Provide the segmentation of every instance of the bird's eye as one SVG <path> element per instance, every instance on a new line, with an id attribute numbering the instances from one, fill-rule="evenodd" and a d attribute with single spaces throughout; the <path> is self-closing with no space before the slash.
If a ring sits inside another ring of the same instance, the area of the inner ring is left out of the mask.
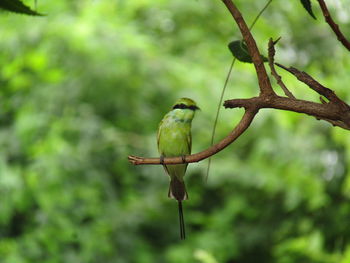
<path id="1" fill-rule="evenodd" d="M 188 108 L 185 104 L 181 103 L 182 104 L 177 104 L 172 108 L 175 109 L 183 109 Z"/>

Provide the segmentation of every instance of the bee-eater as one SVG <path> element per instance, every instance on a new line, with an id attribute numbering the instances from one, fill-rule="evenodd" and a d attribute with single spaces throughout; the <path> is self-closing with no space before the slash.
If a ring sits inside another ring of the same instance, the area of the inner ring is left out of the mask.
<path id="1" fill-rule="evenodd" d="M 180 98 L 175 103 L 171 111 L 167 113 L 159 124 L 158 133 L 158 150 L 162 160 L 165 157 L 172 157 L 181 156 L 183 157 L 190 154 L 192 141 L 191 132 L 191 124 L 195 114 L 195 111 L 199 109 L 194 101 L 188 98 Z M 180 228 L 180 235 L 181 239 L 185 239 L 185 229 L 182 206 L 182 201 L 188 199 L 188 195 L 186 189 L 183 178 L 187 168 L 187 163 L 182 164 L 172 165 L 163 165 L 166 172 L 170 177 L 170 184 L 168 193 L 168 197 L 176 199 L 178 201 L 178 205 Z"/>

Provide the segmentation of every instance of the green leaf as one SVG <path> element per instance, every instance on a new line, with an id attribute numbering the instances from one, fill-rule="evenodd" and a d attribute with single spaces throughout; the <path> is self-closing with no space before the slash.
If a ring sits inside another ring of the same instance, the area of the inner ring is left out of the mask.
<path id="1" fill-rule="evenodd" d="M 309 0 L 300 0 L 303 6 L 310 15 L 312 17 L 315 19 L 316 19 L 316 18 L 312 10 L 311 1 Z"/>
<path id="2" fill-rule="evenodd" d="M 231 52 L 235 58 L 242 62 L 251 63 L 252 63 L 252 59 L 248 51 L 246 44 L 241 40 L 238 40 L 230 42 L 228 46 Z M 266 57 L 262 56 L 263 61 L 266 62 L 269 60 Z"/>
<path id="3" fill-rule="evenodd" d="M 1 10 L 5 10 L 11 12 L 29 15 L 37 16 L 41 16 L 44 14 L 41 14 L 33 10 L 29 7 L 24 4 L 19 0 L 0 0 L 0 8 Z"/>

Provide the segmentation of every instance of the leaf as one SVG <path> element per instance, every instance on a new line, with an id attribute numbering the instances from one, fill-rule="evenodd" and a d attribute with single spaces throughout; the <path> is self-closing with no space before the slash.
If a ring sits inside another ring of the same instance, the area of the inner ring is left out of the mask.
<path id="1" fill-rule="evenodd" d="M 23 3 L 22 1 L 18 0 L 0 0 L 0 9 L 5 10 L 11 12 L 29 15 L 37 16 L 41 16 L 44 14 L 41 14 L 33 10 L 29 7 L 24 4 Z"/>
<path id="2" fill-rule="evenodd" d="M 230 42 L 228 46 L 231 52 L 235 58 L 242 62 L 251 63 L 252 63 L 252 59 L 248 51 L 246 44 L 241 40 L 238 40 Z M 263 61 L 266 62 L 269 60 L 266 57 L 262 56 Z"/>
<path id="3" fill-rule="evenodd" d="M 312 17 L 316 20 L 316 18 L 312 10 L 311 1 L 309 0 L 300 0 L 302 4 L 305 9 L 310 15 Z"/>

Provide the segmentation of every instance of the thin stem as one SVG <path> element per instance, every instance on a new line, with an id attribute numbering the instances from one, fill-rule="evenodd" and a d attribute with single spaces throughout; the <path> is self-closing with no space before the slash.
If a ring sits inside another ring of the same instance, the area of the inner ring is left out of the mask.
<path id="1" fill-rule="evenodd" d="M 212 133 L 210 146 L 212 146 L 214 143 L 214 138 L 215 138 L 217 122 L 219 117 L 220 111 L 222 105 L 223 99 L 227 86 L 234 64 L 236 60 L 236 58 L 233 58 L 227 76 L 225 80 L 224 86 L 221 93 L 220 97 L 216 114 L 213 127 Z M 206 173 L 205 182 L 207 182 L 209 174 L 211 162 L 211 158 L 208 159 L 208 164 Z"/>
<path id="2" fill-rule="evenodd" d="M 221 93 L 215 118 L 212 133 L 210 146 L 214 145 L 214 140 L 216 132 L 216 128 L 218 120 L 223 99 L 227 86 L 233 67 L 236 60 L 236 58 L 233 58 L 225 81 L 224 86 Z M 251 31 L 260 17 L 268 7 L 271 4 L 272 0 L 269 0 L 256 16 L 249 28 L 249 31 Z M 205 178 L 205 182 L 207 182 L 209 174 L 211 163 L 211 158 L 208 159 L 208 164 Z"/>
<path id="3" fill-rule="evenodd" d="M 256 17 L 250 26 L 249 28 L 250 32 L 255 25 L 258 20 L 263 13 L 268 7 L 271 4 L 272 0 L 269 0 L 261 10 Z"/>

